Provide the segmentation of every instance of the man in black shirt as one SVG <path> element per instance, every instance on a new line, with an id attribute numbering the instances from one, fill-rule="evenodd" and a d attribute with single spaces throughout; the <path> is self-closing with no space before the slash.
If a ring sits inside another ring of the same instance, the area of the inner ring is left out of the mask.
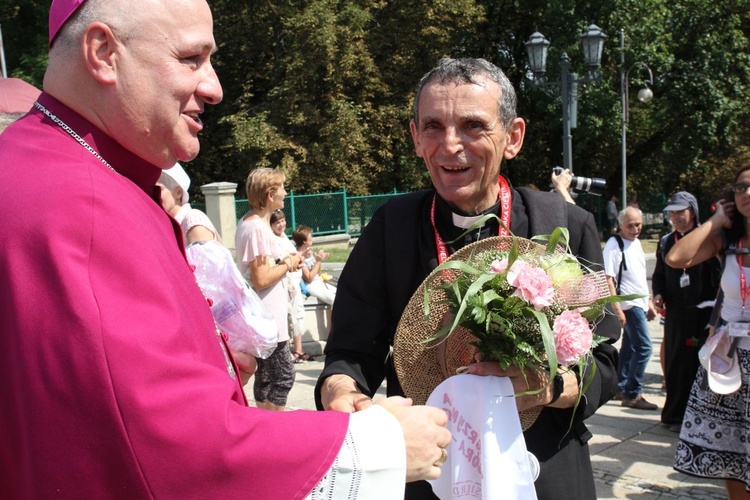
<path id="1" fill-rule="evenodd" d="M 524 120 L 516 116 L 516 93 L 502 70 L 482 59 L 445 59 L 423 77 L 418 88 L 411 130 L 417 154 L 424 160 L 435 189 L 395 197 L 377 211 L 359 239 L 339 279 L 332 328 L 326 348 L 326 364 L 316 387 L 316 401 L 320 409 L 354 412 L 370 406 L 372 396 L 386 377 L 389 395 L 403 394 L 389 355 L 398 321 L 413 292 L 436 266 L 450 254 L 477 239 L 504 234 L 495 218 L 460 241 L 455 239 L 484 214 L 493 213 L 518 237 L 551 233 L 558 225 L 570 228 L 570 249 L 593 267 L 601 268 L 602 252 L 593 216 L 579 207 L 564 202 L 558 194 L 514 188 L 500 172 L 501 160 L 514 158 L 520 152 L 525 132 Z M 550 384 L 546 372 L 528 368 L 524 374 L 516 366 L 501 371 L 497 363 L 479 363 L 479 373 L 509 376 L 517 393 L 542 389 L 539 393 L 516 397 L 518 411 L 535 406 L 543 407 L 538 419 L 524 434 L 528 448 L 541 462 L 541 473 L 535 484 L 539 499 L 592 499 L 596 497 L 587 441 L 592 436 L 582 422 L 616 393 L 617 352 L 610 343 L 603 343 L 594 350 L 595 374 L 573 415 L 580 388 L 575 372 L 564 373 L 562 384 Z M 597 327 L 597 333 L 615 342 L 620 332 L 615 316 L 607 315 Z M 427 482 L 407 484 L 407 499 L 435 499 Z"/>

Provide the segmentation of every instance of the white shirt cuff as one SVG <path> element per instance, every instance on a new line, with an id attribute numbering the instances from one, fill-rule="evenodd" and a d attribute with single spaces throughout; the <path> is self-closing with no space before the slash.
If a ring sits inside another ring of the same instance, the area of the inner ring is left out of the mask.
<path id="1" fill-rule="evenodd" d="M 373 405 L 369 409 L 351 414 L 347 435 L 333 465 L 308 496 L 308 500 L 335 499 L 403 499 L 406 479 L 406 455 L 403 431 L 397 419 L 381 406 Z"/>

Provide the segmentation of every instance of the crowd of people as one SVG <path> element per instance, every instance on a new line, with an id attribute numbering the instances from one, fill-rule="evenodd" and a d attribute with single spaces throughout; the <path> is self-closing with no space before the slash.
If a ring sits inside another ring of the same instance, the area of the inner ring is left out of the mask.
<path id="1" fill-rule="evenodd" d="M 215 48 L 211 12 L 205 0 L 52 0 L 49 21 L 49 62 L 42 92 L 31 109 L 0 134 L 0 192 L 5 208 L 0 228 L 15 239 L 2 247 L 0 385 L 9 404 L 0 406 L 0 483 L 7 497 L 164 497 L 251 496 L 259 498 L 436 498 L 428 481 L 439 477 L 452 439 L 445 410 L 414 404 L 405 396 L 391 357 L 394 335 L 403 310 L 426 276 L 451 255 L 477 240 L 511 234 L 526 238 L 567 227 L 571 253 L 606 275 L 610 292 L 628 300 L 610 305 L 594 330 L 604 340 L 593 348 L 589 363 L 556 373 L 476 358 L 466 369 L 472 375 L 508 377 L 518 411 L 538 409 L 536 421 L 523 432 L 526 448 L 538 459 L 539 473 L 533 485 L 539 499 L 594 499 L 596 495 L 585 420 L 612 398 L 637 411 L 659 409 L 643 397 L 643 373 L 653 350 L 646 323 L 662 312 L 665 318 L 663 360 L 666 395 L 661 422 L 680 436 L 674 467 L 688 474 L 725 480 L 729 498 L 747 498 L 750 475 L 747 427 L 750 313 L 745 310 L 750 272 L 750 165 L 744 165 L 713 215 L 701 225 L 696 197 L 681 190 L 663 207 L 674 229 L 659 241 L 650 292 L 640 238 L 644 220 L 636 198 L 618 213 L 614 194 L 608 202 L 604 248 L 592 214 L 577 206 L 569 192 L 570 170 L 552 176 L 558 194 L 512 186 L 501 166 L 522 150 L 527 124 L 516 112 L 516 92 L 501 68 L 483 59 L 443 59 L 419 80 L 409 129 L 417 156 L 423 159 L 433 189 L 392 198 L 376 211 L 351 253 L 335 288 L 322 277 L 326 251 L 312 251 L 312 230 L 303 224 L 286 236 L 284 172 L 269 168 L 251 169 L 245 187 L 250 209 L 239 222 L 235 236 L 236 268 L 273 318 L 275 343 L 266 355 L 257 357 L 231 349 L 211 300 L 199 288 L 187 251 L 194 245 L 225 245 L 207 215 L 189 205 L 190 178 L 181 164 L 196 157 L 205 106 L 220 103 L 224 93 L 210 61 Z M 311 359 L 302 349 L 304 294 L 334 306 L 323 368 L 314 391 L 318 411 L 284 411 L 296 374 L 294 364 Z M 248 405 L 242 386 L 252 380 L 256 409 Z M 385 380 L 388 398 L 372 399 Z M 705 304 L 718 296 L 713 318 Z M 295 448 L 283 446 L 293 428 Z"/>
<path id="2" fill-rule="evenodd" d="M 672 195 L 664 209 L 670 229 L 659 241 L 655 253 L 655 266 L 649 291 L 643 250 L 638 239 L 642 229 L 642 213 L 634 195 L 623 210 L 616 213 L 616 196 L 612 195 L 606 207 L 608 236 L 604 248 L 605 267 L 612 295 L 635 295 L 634 299 L 613 305 L 623 327 L 619 364 L 619 391 L 614 398 L 626 407 L 642 410 L 657 410 L 658 406 L 642 397 L 642 378 L 653 351 L 647 323 L 659 314 L 663 316 L 664 336 L 659 355 L 663 372 L 665 399 L 660 422 L 679 437 L 673 465 L 676 470 L 694 476 L 724 480 L 728 499 L 750 499 L 750 475 L 747 433 L 750 417 L 747 411 L 750 394 L 746 373 L 750 367 L 750 313 L 746 312 L 746 300 L 750 292 L 745 283 L 750 276 L 750 236 L 750 163 L 739 168 L 731 188 L 714 206 L 715 212 L 701 225 L 698 200 L 690 192 L 680 191 Z M 569 192 L 571 174 L 567 170 L 551 177 L 553 189 L 569 202 L 574 203 Z"/>

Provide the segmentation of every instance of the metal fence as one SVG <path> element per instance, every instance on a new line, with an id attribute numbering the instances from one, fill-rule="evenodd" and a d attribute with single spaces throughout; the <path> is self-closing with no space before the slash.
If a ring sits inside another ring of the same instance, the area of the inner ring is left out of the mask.
<path id="1" fill-rule="evenodd" d="M 314 235 L 323 235 L 347 233 L 353 237 L 359 236 L 377 209 L 392 197 L 405 193 L 394 190 L 392 193 L 362 196 L 349 196 L 345 189 L 335 192 L 312 194 L 301 194 L 289 193 L 286 198 L 284 211 L 287 219 L 287 232 L 289 236 L 298 225 L 305 225 L 311 227 Z M 662 193 L 650 196 L 644 196 L 639 202 L 644 215 L 644 226 L 654 231 L 658 231 L 663 222 L 662 210 L 668 199 Z M 602 229 L 607 226 L 606 213 L 606 204 L 608 199 L 582 192 L 576 194 L 576 203 L 593 214 L 598 228 Z M 248 199 L 238 199 L 235 203 L 238 222 L 249 210 Z M 194 207 L 205 211 L 205 204 L 193 204 Z M 618 210 L 622 203 L 618 202 Z"/>
<path id="2" fill-rule="evenodd" d="M 287 219 L 287 233 L 291 234 L 298 225 L 305 225 L 311 227 L 314 235 L 323 235 L 347 233 L 353 237 L 357 237 L 368 223 L 377 209 L 392 197 L 401 194 L 395 190 L 391 193 L 365 196 L 349 196 L 344 189 L 336 192 L 312 194 L 301 194 L 289 193 L 286 198 L 284 211 Z M 249 205 L 247 199 L 236 200 L 236 211 L 238 215 L 238 221 L 249 211 Z"/>

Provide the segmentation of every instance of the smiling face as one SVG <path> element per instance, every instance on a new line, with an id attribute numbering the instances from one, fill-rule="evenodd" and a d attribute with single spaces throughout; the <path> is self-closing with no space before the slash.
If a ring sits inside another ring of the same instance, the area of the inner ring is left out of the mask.
<path id="1" fill-rule="evenodd" d="M 693 228 L 695 221 L 695 217 L 691 209 L 685 209 L 683 210 L 675 210 L 669 211 L 669 219 L 676 231 L 683 234 Z"/>
<path id="2" fill-rule="evenodd" d="M 281 218 L 271 224 L 271 227 L 273 231 L 277 236 L 281 236 L 285 234 L 284 233 L 287 223 L 285 218 Z"/>
<path id="3" fill-rule="evenodd" d="M 132 36 L 117 40 L 120 48 L 117 61 L 117 93 L 119 119 L 116 131 L 110 131 L 119 142 L 154 164 L 165 167 L 173 165 L 177 160 L 186 161 L 193 159 L 200 149 L 198 135 L 203 126 L 200 117 L 206 103 L 215 104 L 222 100 L 222 91 L 218 78 L 210 62 L 210 57 L 215 49 L 210 9 L 204 0 L 143 0 L 134 3 L 145 4 L 127 14 L 143 16 L 142 26 Z"/>
<path id="4" fill-rule="evenodd" d="M 429 83 L 422 90 L 419 100 L 419 123 L 411 122 L 410 127 L 417 155 L 423 158 L 436 191 L 450 205 L 467 214 L 479 213 L 496 203 L 498 195 L 498 177 L 502 160 L 514 158 L 522 146 L 526 126 L 521 118 L 516 118 L 506 130 L 502 125 L 498 110 L 499 86 L 487 78 L 478 78 L 476 83 L 459 84 L 451 83 Z"/>
<path id="5" fill-rule="evenodd" d="M 642 229 L 642 216 L 639 210 L 626 210 L 623 216 L 620 226 L 620 235 L 627 240 L 634 240 L 639 237 Z"/>

